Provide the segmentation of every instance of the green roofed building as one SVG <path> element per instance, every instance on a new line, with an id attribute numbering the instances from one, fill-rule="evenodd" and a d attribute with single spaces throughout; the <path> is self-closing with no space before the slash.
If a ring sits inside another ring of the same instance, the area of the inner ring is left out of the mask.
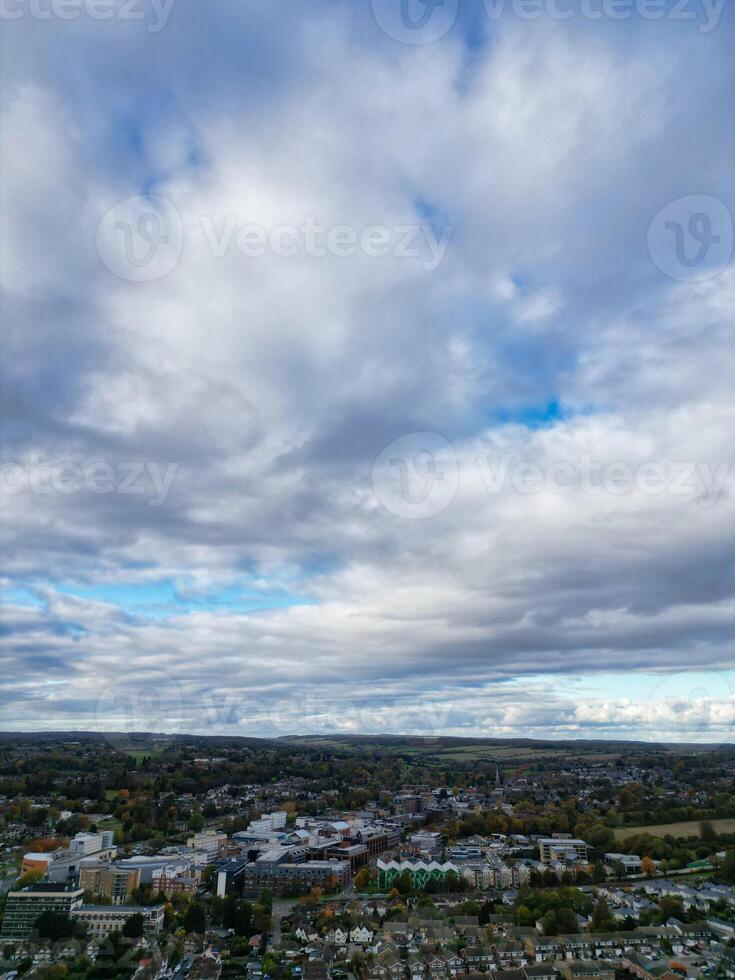
<path id="1" fill-rule="evenodd" d="M 379 888 L 391 889 L 397 879 L 407 872 L 411 875 L 412 887 L 417 888 L 424 888 L 429 880 L 441 881 L 450 877 L 458 878 L 460 872 L 458 866 L 450 862 L 441 863 L 433 861 L 427 862 L 419 860 L 385 861 L 378 859 L 377 864 Z"/>

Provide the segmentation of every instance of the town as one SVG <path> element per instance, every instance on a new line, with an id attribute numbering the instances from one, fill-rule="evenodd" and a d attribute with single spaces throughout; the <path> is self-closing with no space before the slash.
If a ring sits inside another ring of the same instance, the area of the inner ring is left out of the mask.
<path id="1" fill-rule="evenodd" d="M 0 972 L 5 979 L 140 978 L 144 980 L 439 980 L 488 974 L 498 980 L 688 980 L 735 977 L 735 747 L 405 738 L 300 738 L 272 740 L 150 736 L 131 749 L 99 735 L 4 736 L 0 777 Z"/>

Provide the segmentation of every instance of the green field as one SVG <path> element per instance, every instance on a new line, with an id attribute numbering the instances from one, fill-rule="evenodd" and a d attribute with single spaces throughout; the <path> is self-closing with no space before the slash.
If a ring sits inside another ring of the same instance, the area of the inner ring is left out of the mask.
<path id="1" fill-rule="evenodd" d="M 483 747 L 463 746 L 456 748 L 440 749 L 432 753 L 427 753 L 440 760 L 473 761 L 479 761 L 488 759 L 501 761 L 506 760 L 526 760 L 544 758 L 557 758 L 563 756 L 570 756 L 572 753 L 561 750 L 549 749 L 538 749 L 522 747 Z"/>
<path id="2" fill-rule="evenodd" d="M 472 739 L 466 741 L 458 738 L 428 737 L 417 736 L 403 739 L 396 737 L 361 738 L 325 735 L 321 736 L 296 736 L 284 740 L 296 744 L 300 744 L 323 750 L 340 751 L 355 754 L 365 751 L 375 751 L 388 755 L 399 755 L 425 765 L 440 765 L 444 763 L 462 763 L 471 764 L 475 762 L 492 761 L 511 763 L 537 760 L 582 758 L 597 761 L 610 761 L 618 758 L 620 752 L 611 752 L 607 743 L 600 743 L 599 747 L 588 743 L 580 743 L 579 748 L 570 743 L 541 742 L 536 744 L 522 740 L 512 741 Z"/>
<path id="3" fill-rule="evenodd" d="M 668 835 L 676 837 L 683 837 L 698 836 L 701 821 L 682 822 L 647 826 L 623 827 L 615 829 L 615 837 L 619 840 L 634 835 L 646 833 L 656 837 L 664 837 Z M 722 819 L 713 819 L 709 821 L 717 833 L 735 833 L 735 818 L 726 818 Z"/>

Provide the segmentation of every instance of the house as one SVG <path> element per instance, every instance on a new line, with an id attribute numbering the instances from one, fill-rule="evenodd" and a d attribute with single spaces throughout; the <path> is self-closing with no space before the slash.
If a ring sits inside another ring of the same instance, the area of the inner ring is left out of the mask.
<path id="1" fill-rule="evenodd" d="M 492 949 L 485 946 L 479 945 L 477 946 L 467 947 L 463 952 L 465 961 L 468 967 L 472 971 L 480 971 L 495 967 L 495 958 Z"/>
<path id="2" fill-rule="evenodd" d="M 495 956 L 498 966 L 502 969 L 513 967 L 525 966 L 529 959 L 525 943 L 519 941 L 507 940 L 496 944 L 495 949 Z"/>
<path id="3" fill-rule="evenodd" d="M 453 918 L 453 924 L 455 931 L 461 935 L 465 934 L 467 928 L 476 927 L 479 925 L 479 920 L 477 916 L 467 915 L 458 915 Z"/>
<path id="4" fill-rule="evenodd" d="M 327 965 L 323 959 L 311 959 L 303 962 L 303 980 L 327 980 L 328 976 Z"/>
<path id="5" fill-rule="evenodd" d="M 564 947 L 566 960 L 589 960 L 592 955 L 592 940 L 590 936 L 583 934 L 567 934 L 560 937 Z"/>
<path id="6" fill-rule="evenodd" d="M 189 980 L 219 980 L 222 972 L 222 960 L 220 954 L 208 947 L 201 955 L 196 957 L 189 971 Z"/>
<path id="7" fill-rule="evenodd" d="M 447 976 L 448 972 L 445 957 L 439 954 L 429 956 L 426 960 L 426 975 L 433 980 L 444 980 Z"/>
<path id="8" fill-rule="evenodd" d="M 367 980 L 404 980 L 405 974 L 403 963 L 397 955 L 390 950 L 386 950 L 380 954 L 378 958 L 368 969 L 366 973 Z"/>
<path id="9" fill-rule="evenodd" d="M 400 945 L 407 943 L 409 936 L 409 923 L 402 921 L 387 921 L 383 923 L 382 930 L 383 935 L 386 940 L 392 940 Z"/>
<path id="10" fill-rule="evenodd" d="M 560 969 L 566 980 L 615 980 L 615 965 L 606 961 L 594 961 L 576 960 L 574 961 L 565 961 L 560 964 Z"/>
<path id="11" fill-rule="evenodd" d="M 530 939 L 530 943 L 536 963 L 561 959 L 564 957 L 564 948 L 561 940 L 557 937 L 549 937 L 541 936 Z"/>
<path id="12" fill-rule="evenodd" d="M 464 974 L 466 968 L 464 959 L 457 954 L 446 954 L 445 959 L 448 977 L 454 977 L 460 974 Z"/>
<path id="13" fill-rule="evenodd" d="M 615 956 L 619 956 L 622 952 L 622 945 L 617 935 L 618 934 L 604 933 L 593 934 L 592 940 L 594 953 L 597 958 L 610 958 Z"/>
<path id="14" fill-rule="evenodd" d="M 425 970 L 425 964 L 422 958 L 414 954 L 413 954 L 408 957 L 407 964 L 407 971 L 409 980 L 424 980 Z"/>
<path id="15" fill-rule="evenodd" d="M 684 941 L 696 941 L 702 939 L 708 939 L 712 938 L 712 929 L 706 921 L 685 924 L 681 923 L 675 927 Z"/>
<path id="16" fill-rule="evenodd" d="M 527 980 L 558 980 L 558 973 L 555 966 L 550 963 L 540 963 L 526 966 L 522 969 Z"/>
<path id="17" fill-rule="evenodd" d="M 493 975 L 493 980 L 526 980 L 524 971 L 521 969 L 498 969 Z"/>

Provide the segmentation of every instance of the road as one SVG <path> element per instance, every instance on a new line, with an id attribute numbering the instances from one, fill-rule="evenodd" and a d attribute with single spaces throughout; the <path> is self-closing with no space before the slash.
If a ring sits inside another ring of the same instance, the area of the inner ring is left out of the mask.
<path id="1" fill-rule="evenodd" d="M 281 922 L 283 918 L 287 916 L 293 907 L 298 904 L 299 899 L 277 899 L 273 901 L 271 923 L 270 947 L 275 948 L 280 947 L 282 936 Z"/>

